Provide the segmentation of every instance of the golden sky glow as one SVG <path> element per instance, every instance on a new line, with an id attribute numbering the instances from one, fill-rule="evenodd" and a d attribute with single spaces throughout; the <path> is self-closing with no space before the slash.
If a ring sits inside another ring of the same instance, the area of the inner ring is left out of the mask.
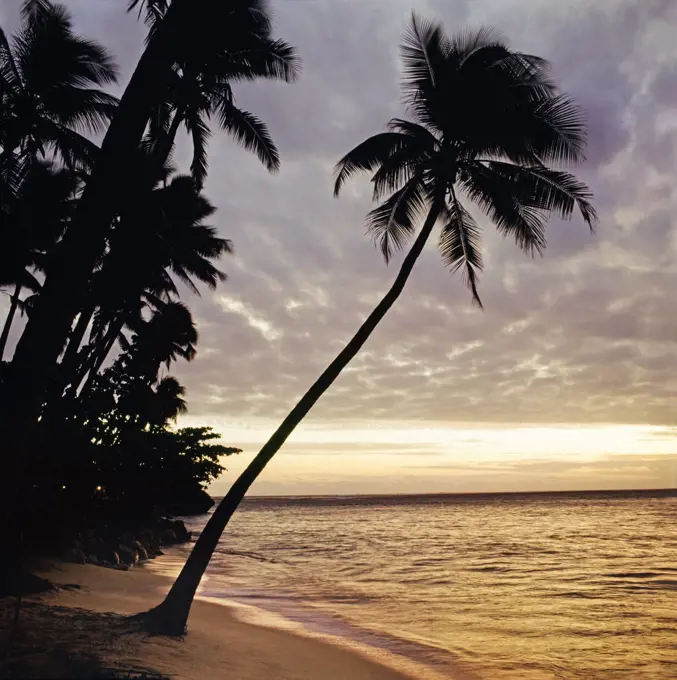
<path id="1" fill-rule="evenodd" d="M 667 427 L 620 425 L 549 426 L 537 425 L 510 426 L 485 423 L 460 424 L 452 427 L 438 424 L 383 422 L 369 426 L 346 422 L 341 425 L 310 422 L 295 432 L 252 491 L 258 494 L 304 494 L 516 491 L 615 488 L 653 488 L 670 487 L 677 484 L 677 431 Z M 236 474 L 241 471 L 276 425 L 257 418 L 236 424 L 213 419 L 208 423 L 230 435 L 227 441 L 244 449 L 244 454 L 227 460 L 228 473 L 211 488 L 215 494 L 224 492 Z M 204 423 L 206 419 L 185 417 L 181 425 Z"/>

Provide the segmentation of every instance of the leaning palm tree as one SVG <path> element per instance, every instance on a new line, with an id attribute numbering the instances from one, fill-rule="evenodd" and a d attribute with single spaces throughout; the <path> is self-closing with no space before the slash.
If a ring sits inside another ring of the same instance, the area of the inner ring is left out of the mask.
<path id="1" fill-rule="evenodd" d="M 502 233 L 515 239 L 519 247 L 529 253 L 543 251 L 545 222 L 550 213 L 566 218 L 577 208 L 591 228 L 595 219 L 589 188 L 566 171 L 552 169 L 552 164 L 581 162 L 585 143 L 585 130 L 580 110 L 548 79 L 543 59 L 511 50 L 486 30 L 449 39 L 440 25 L 414 17 L 402 40 L 403 81 L 402 87 L 410 118 L 390 120 L 387 131 L 370 138 L 350 151 L 337 165 L 335 191 L 338 195 L 345 181 L 359 171 L 371 172 L 375 198 L 381 204 L 368 215 L 368 227 L 387 259 L 420 229 L 390 290 L 341 352 L 306 393 L 230 489 L 206 525 L 181 572 L 162 604 L 144 615 L 149 626 L 169 634 L 183 633 L 193 597 L 225 526 L 253 482 L 296 427 L 355 356 L 400 295 L 414 265 L 437 223 L 439 227 L 438 249 L 445 263 L 454 270 L 462 269 L 475 302 L 480 303 L 477 274 L 481 267 L 480 227 L 461 200 L 465 198 L 477 204 Z"/>

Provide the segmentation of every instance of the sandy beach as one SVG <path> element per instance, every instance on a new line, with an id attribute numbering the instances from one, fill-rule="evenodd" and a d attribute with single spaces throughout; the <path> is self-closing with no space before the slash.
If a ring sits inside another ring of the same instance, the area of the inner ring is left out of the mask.
<path id="1" fill-rule="evenodd" d="M 182 639 L 151 637 L 141 632 L 121 615 L 143 611 L 158 603 L 169 585 L 169 580 L 142 568 L 123 572 L 87 565 L 67 564 L 43 573 L 53 582 L 68 586 L 57 593 L 27 600 L 21 625 L 31 640 L 23 640 L 21 667 L 33 677 L 69 677 L 78 671 L 72 659 L 96 655 L 98 664 L 108 671 L 147 673 L 147 677 L 170 677 L 188 680 L 220 677 L 235 680 L 399 680 L 434 677 L 405 659 L 371 648 L 360 648 L 339 639 L 323 639 L 296 631 L 264 625 L 261 617 L 253 624 L 255 612 L 241 612 L 236 608 L 197 600 L 191 613 L 188 634 Z"/>

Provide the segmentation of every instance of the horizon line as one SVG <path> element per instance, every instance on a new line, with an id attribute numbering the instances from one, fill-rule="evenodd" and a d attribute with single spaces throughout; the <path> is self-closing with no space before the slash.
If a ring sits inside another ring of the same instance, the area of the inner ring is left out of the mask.
<path id="1" fill-rule="evenodd" d="M 429 492 L 376 493 L 368 493 L 350 494 L 346 493 L 334 494 L 310 494 L 248 495 L 242 500 L 251 499 L 302 499 L 369 498 L 418 497 L 452 496 L 456 497 L 479 496 L 533 495 L 598 494 L 625 493 L 672 493 L 677 494 L 677 486 L 671 487 L 625 489 L 549 490 L 509 491 L 478 491 L 456 492 L 451 491 Z M 222 499 L 225 495 L 214 495 L 213 499 Z"/>

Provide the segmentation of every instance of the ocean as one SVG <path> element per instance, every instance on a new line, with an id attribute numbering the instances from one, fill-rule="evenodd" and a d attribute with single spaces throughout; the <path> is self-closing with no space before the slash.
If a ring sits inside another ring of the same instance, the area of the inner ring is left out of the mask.
<path id="1" fill-rule="evenodd" d="M 200 596 L 252 605 L 295 622 L 316 633 L 339 635 L 413 660 L 447 678 L 458 674 L 473 680 L 675 680 L 677 674 L 677 492 L 666 491 L 358 497 L 247 498 L 227 528 L 201 587 Z M 181 546 L 148 565 L 155 571 L 175 574 L 191 546 Z M 206 520 L 205 516 L 185 520 L 198 533 Z"/>

